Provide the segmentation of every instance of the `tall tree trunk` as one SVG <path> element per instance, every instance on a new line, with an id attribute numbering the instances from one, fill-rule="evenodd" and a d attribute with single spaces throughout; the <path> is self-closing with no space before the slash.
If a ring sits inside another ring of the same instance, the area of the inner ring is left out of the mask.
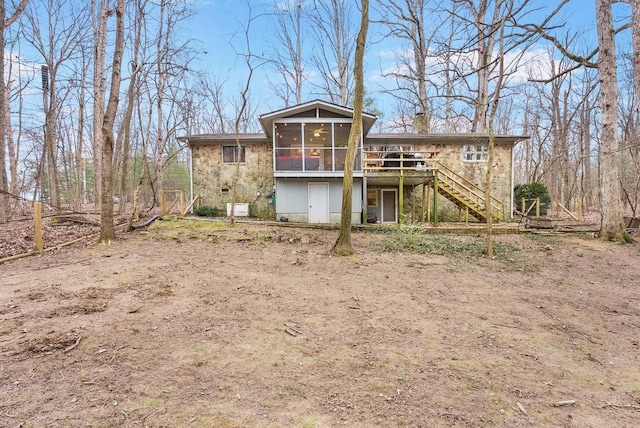
<path id="1" fill-rule="evenodd" d="M 477 94 L 474 117 L 472 125 L 472 132 L 487 132 L 487 127 L 489 104 L 489 84 L 491 75 L 492 65 L 493 48 L 495 43 L 495 28 L 498 23 L 498 19 L 502 6 L 503 0 L 496 0 L 496 4 L 493 7 L 493 18 L 490 24 L 486 23 L 486 15 L 489 11 L 488 0 L 480 0 L 477 10 L 470 4 L 476 22 L 477 44 Z"/>
<path id="2" fill-rule="evenodd" d="M 640 121 L 640 0 L 629 0 L 632 9 L 631 13 L 632 33 L 633 57 L 632 56 L 633 67 L 635 100 L 636 120 Z M 635 143 L 640 145 L 640 140 Z"/>
<path id="3" fill-rule="evenodd" d="M 629 239 L 623 228 L 623 208 L 620 179 L 621 152 L 617 135 L 617 104 L 618 100 L 617 71 L 615 52 L 615 37 L 610 0 L 596 0 L 596 11 L 599 47 L 598 69 L 600 82 L 600 97 L 602 121 L 601 144 L 601 195 L 602 212 L 601 237 L 606 240 L 614 240 L 623 242 Z"/>
<path id="4" fill-rule="evenodd" d="M 113 199 L 113 178 L 114 124 L 118 106 L 121 77 L 121 66 L 124 48 L 124 0 L 117 0 L 116 11 L 116 37 L 114 49 L 109 97 L 101 128 L 103 137 L 102 156 L 103 165 L 102 169 L 101 198 L 101 221 L 99 242 L 108 243 L 116 240 L 113 213 L 114 204 Z"/>
<path id="5" fill-rule="evenodd" d="M 6 167 L 6 150 L 5 139 L 8 135 L 10 115 L 7 114 L 8 110 L 8 97 L 6 93 L 7 89 L 5 85 L 4 62 L 4 51 L 5 45 L 4 34 L 5 28 L 9 26 L 18 19 L 19 16 L 27 5 L 28 0 L 22 0 L 12 15 L 6 20 L 6 5 L 4 0 L 0 6 L 0 224 L 7 222 L 9 214 L 9 182 Z"/>
<path id="6" fill-rule="evenodd" d="M 59 212 L 61 203 L 59 187 L 58 170 L 57 136 L 56 121 L 58 113 L 58 102 L 56 92 L 56 74 L 53 67 L 47 68 L 51 74 L 47 74 L 47 83 L 43 74 L 43 99 L 45 114 L 44 141 L 46 163 L 47 169 L 46 168 L 49 196 L 49 202 L 55 210 Z"/>
<path id="7" fill-rule="evenodd" d="M 18 137 L 18 144 L 16 147 L 16 143 L 13 133 L 13 127 L 11 121 L 11 112 L 9 106 L 9 100 L 11 85 L 9 84 L 5 89 L 4 98 L 5 96 L 5 118 L 4 127 L 9 160 L 9 170 L 10 174 L 9 185 L 9 192 L 16 197 L 19 193 L 18 178 L 18 156 L 21 129 L 20 122 L 17 127 Z M 20 104 L 18 116 L 20 117 L 22 109 L 22 97 L 19 102 Z"/>
<path id="8" fill-rule="evenodd" d="M 356 41 L 354 72 L 355 87 L 354 98 L 354 110 L 352 127 L 350 131 L 344 167 L 342 199 L 342 207 L 340 227 L 340 233 L 332 249 L 334 253 L 344 256 L 354 254 L 351 242 L 351 226 L 354 162 L 357 149 L 361 144 L 362 136 L 362 123 L 364 92 L 363 77 L 363 62 L 368 26 L 368 16 L 369 0 L 362 0 L 361 5 L 361 20 L 360 29 Z"/>
<path id="9" fill-rule="evenodd" d="M 79 90 L 78 122 L 77 137 L 75 152 L 75 196 L 77 209 L 81 208 L 84 201 L 85 193 L 85 180 L 84 171 L 85 167 L 83 158 L 84 142 L 85 108 L 85 89 L 84 84 L 81 84 Z M 81 81 L 84 82 L 86 75 L 86 60 L 83 54 L 82 63 L 82 76 Z"/>
<path id="10" fill-rule="evenodd" d="M 93 140 L 92 144 L 93 152 L 94 180 L 94 203 L 98 206 L 101 200 L 102 182 L 102 141 L 103 135 L 102 130 L 104 114 L 105 88 L 105 58 L 107 34 L 107 16 L 108 0 L 92 0 L 92 19 L 94 47 L 93 90 Z"/>
<path id="11" fill-rule="evenodd" d="M 0 6 L 0 224 L 4 224 L 8 221 L 9 211 L 9 185 L 6 167 L 6 149 L 5 140 L 7 133 L 5 122 L 7 116 L 5 112 L 7 111 L 6 98 L 5 93 L 7 90 L 5 86 L 4 65 L 4 51 L 5 5 L 3 0 Z"/>
<path id="12" fill-rule="evenodd" d="M 138 59 L 141 36 L 142 26 L 141 22 L 143 18 L 144 4 L 138 1 L 135 8 L 135 20 L 136 24 L 133 45 L 132 59 L 130 62 L 130 70 L 131 74 L 127 91 L 127 102 L 119 135 L 122 139 L 121 166 L 119 170 L 120 177 L 119 190 L 121 196 L 120 213 L 122 213 L 124 209 L 125 196 L 128 192 L 127 184 L 130 178 L 128 173 L 131 135 L 131 125 L 133 114 L 139 72 Z"/>

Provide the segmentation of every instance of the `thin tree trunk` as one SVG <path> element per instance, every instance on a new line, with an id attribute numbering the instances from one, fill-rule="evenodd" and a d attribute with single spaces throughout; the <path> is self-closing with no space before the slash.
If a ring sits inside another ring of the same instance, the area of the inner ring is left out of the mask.
<path id="1" fill-rule="evenodd" d="M 84 161 L 83 157 L 84 143 L 85 107 L 85 89 L 84 84 L 80 83 L 78 114 L 78 120 L 77 139 L 75 151 L 75 177 L 76 181 L 75 186 L 75 197 L 78 210 L 81 208 L 84 201 Z M 83 55 L 82 64 L 82 76 L 81 81 L 83 81 L 86 76 L 86 61 Z"/>
<path id="2" fill-rule="evenodd" d="M 640 0 L 629 0 L 631 7 L 632 38 L 633 50 L 633 58 L 632 56 L 634 74 L 635 104 L 636 116 L 637 120 L 640 120 Z M 640 144 L 640 142 L 636 143 Z"/>
<path id="3" fill-rule="evenodd" d="M 351 225 L 352 205 L 353 183 L 353 171 L 356 152 L 362 139 L 362 124 L 364 89 L 363 80 L 363 62 L 368 26 L 368 16 L 369 0 L 362 0 L 361 5 L 361 20 L 360 29 L 356 41 L 354 72 L 355 87 L 354 98 L 354 110 L 352 127 L 350 131 L 345 159 L 343 182 L 341 219 L 339 236 L 332 249 L 334 253 L 344 256 L 352 255 L 354 252 L 351 242 Z"/>
<path id="4" fill-rule="evenodd" d="M 15 12 L 6 20 L 6 5 L 4 1 L 0 5 L 0 224 L 7 222 L 9 214 L 9 182 L 6 167 L 6 153 L 5 136 L 9 137 L 8 132 L 10 129 L 10 115 L 8 115 L 8 102 L 7 89 L 5 85 L 5 77 L 4 54 L 5 44 L 4 33 L 5 29 L 15 22 L 27 5 L 28 0 L 22 0 L 16 8 Z M 12 170 L 12 178 L 17 179 L 14 175 Z"/>
<path id="5" fill-rule="evenodd" d="M 133 52 L 130 67 L 131 74 L 129 84 L 127 91 L 127 103 L 122 122 L 121 131 L 123 141 L 122 146 L 122 159 L 120 171 L 120 182 L 119 189 L 121 196 L 120 213 L 122 213 L 124 208 L 125 195 L 127 194 L 128 190 L 127 184 L 130 177 L 128 173 L 128 167 L 130 152 L 131 130 L 131 126 L 137 86 L 137 79 L 139 72 L 139 68 L 137 63 L 141 36 L 141 30 L 142 26 L 140 22 L 142 18 L 144 6 L 137 1 L 136 12 L 136 23 L 135 36 L 133 44 Z"/>
<path id="6" fill-rule="evenodd" d="M 498 40 L 499 47 L 498 58 L 498 74 L 495 89 L 494 96 L 489 113 L 488 122 L 488 130 L 489 138 L 487 168 L 484 183 L 484 190 L 486 221 L 486 241 L 485 254 L 490 257 L 494 257 L 493 214 L 493 208 L 491 202 L 491 186 L 494 161 L 495 139 L 494 123 L 498 110 L 500 99 L 500 94 L 502 87 L 505 73 L 504 62 L 504 48 L 505 36 L 504 32 L 506 20 L 510 11 L 505 11 L 503 16 L 499 23 L 495 18 L 492 25 L 499 25 Z M 494 16 L 498 17 L 498 12 L 494 12 Z M 500 6 L 496 4 L 496 9 Z"/>
<path id="7" fill-rule="evenodd" d="M 92 19 L 94 43 L 93 93 L 93 140 L 92 144 L 93 152 L 94 180 L 94 203 L 98 206 L 101 200 L 102 182 L 102 130 L 104 114 L 105 86 L 105 79 L 104 75 L 105 65 L 105 58 L 107 31 L 107 7 L 108 0 L 92 0 Z"/>
<path id="8" fill-rule="evenodd" d="M 116 239 L 113 212 L 113 174 L 114 124 L 118 106 L 119 95 L 121 79 L 121 66 L 124 48 L 124 0 L 117 0 L 116 11 L 116 38 L 115 42 L 108 104 L 103 118 L 102 131 L 103 140 L 102 149 L 102 156 L 103 166 L 102 170 L 101 221 L 99 242 L 110 243 Z"/>
<path id="9" fill-rule="evenodd" d="M 5 5 L 3 0 L 0 6 L 0 224 L 4 224 L 8 221 L 9 211 L 9 185 L 6 167 L 6 158 L 5 135 L 7 135 L 7 126 L 8 122 L 6 112 L 7 111 L 6 94 L 7 90 L 5 86 L 4 65 L 4 51 Z"/>
<path id="10" fill-rule="evenodd" d="M 56 94 L 56 85 L 55 81 L 56 77 L 55 69 L 53 67 L 48 69 L 51 72 L 48 87 L 43 89 L 44 96 L 45 122 L 44 141 L 45 147 L 46 167 L 49 195 L 49 202 L 55 211 L 59 211 L 61 203 L 60 197 L 58 173 L 57 138 L 56 119 L 58 112 L 58 102 Z"/>

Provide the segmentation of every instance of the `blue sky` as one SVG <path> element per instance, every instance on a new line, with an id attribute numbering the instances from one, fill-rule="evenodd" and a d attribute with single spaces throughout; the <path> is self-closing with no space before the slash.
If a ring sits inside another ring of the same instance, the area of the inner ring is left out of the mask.
<path id="1" fill-rule="evenodd" d="M 182 24 L 185 39 L 194 39 L 191 46 L 200 52 L 192 67 L 206 71 L 213 77 L 227 82 L 225 89 L 227 98 L 237 96 L 241 84 L 245 81 L 246 67 L 233 50 L 232 43 L 240 50 L 244 50 L 244 27 L 247 23 L 248 11 L 247 3 L 243 0 L 192 0 L 194 15 Z M 383 110 L 389 105 L 380 91 L 384 81 L 379 70 L 394 68 L 392 51 L 399 47 L 399 42 L 391 37 L 384 37 L 384 29 L 374 23 L 370 25 L 366 58 L 365 74 L 367 93 L 377 101 L 377 107 Z M 567 29 L 579 33 L 584 40 L 584 45 L 595 46 L 596 41 L 595 18 L 595 0 L 571 0 L 557 18 L 556 22 L 567 20 Z M 266 76 L 273 70 L 265 66 L 257 70 L 252 85 L 252 96 L 257 106 L 258 114 L 282 108 L 284 102 L 274 97 Z M 253 53 L 268 55 L 273 37 L 274 18 L 266 16 L 258 16 L 252 24 L 250 35 Z M 275 0 L 250 0 L 254 16 L 271 12 Z M 533 0 L 540 9 L 537 13 L 541 17 L 554 9 L 560 0 Z M 628 5 L 616 4 L 614 16 L 628 16 Z M 375 20 L 377 12 L 377 0 L 371 0 L 371 18 Z M 39 62 L 37 56 L 26 54 L 27 61 Z M 532 60 L 539 56 L 541 51 L 534 51 L 531 55 Z M 34 91 L 39 93 L 39 84 L 33 83 Z M 304 101 L 319 97 L 310 94 Z M 35 104 L 41 103 L 39 96 Z M 592 49 L 584 49 L 582 53 Z M 24 47 L 23 54 L 28 49 Z"/>
<path id="2" fill-rule="evenodd" d="M 238 76 L 242 82 L 245 68 L 242 61 L 238 61 L 230 42 L 242 49 L 242 38 L 248 17 L 246 3 L 240 0 L 194 0 L 194 16 L 187 22 L 187 36 L 201 42 L 202 52 L 195 65 L 204 68 L 217 77 Z M 371 95 L 376 96 L 375 89 L 380 81 L 380 69 L 392 66 L 392 57 L 389 53 L 398 46 L 393 44 L 397 42 L 383 36 L 381 26 L 372 24 L 369 29 L 365 77 Z M 595 0 L 571 0 L 555 21 L 568 20 L 567 28 L 580 34 L 582 38 L 596 42 L 595 19 Z M 268 17 L 259 17 L 252 23 L 251 34 L 252 51 L 256 53 L 268 52 L 273 20 Z M 262 104 L 274 109 L 282 107 L 270 95 L 265 75 L 269 70 L 263 67 L 256 74 L 253 86 L 253 96 L 258 95 Z M 269 12 L 273 4 L 273 0 L 250 0 L 254 15 Z M 538 16 L 544 15 L 555 8 L 559 0 L 538 0 L 534 2 L 540 9 Z M 376 19 L 376 0 L 371 2 L 371 18 Z"/>

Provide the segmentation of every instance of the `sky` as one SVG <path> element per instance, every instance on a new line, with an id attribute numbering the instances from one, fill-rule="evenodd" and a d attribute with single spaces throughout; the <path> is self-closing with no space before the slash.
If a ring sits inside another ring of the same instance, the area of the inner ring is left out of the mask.
<path id="1" fill-rule="evenodd" d="M 245 52 L 244 29 L 248 22 L 249 8 L 245 0 L 191 0 L 194 14 L 181 24 L 185 39 L 190 39 L 190 46 L 199 52 L 191 67 L 207 71 L 212 77 L 226 82 L 225 92 L 228 97 L 239 95 L 240 87 L 246 80 L 246 66 L 233 49 Z M 365 59 L 365 85 L 367 94 L 376 100 L 375 108 L 386 113 L 393 101 L 381 91 L 390 82 L 381 76 L 381 70 L 390 70 L 396 68 L 393 52 L 401 47 L 397 39 L 386 37 L 385 30 L 381 25 L 372 22 L 369 28 L 368 43 Z M 590 47 L 596 45 L 595 15 L 595 0 L 570 0 L 555 22 L 567 21 L 567 29 L 580 35 Z M 271 12 L 275 1 L 283 2 L 287 0 L 249 0 L 255 20 L 251 23 L 250 36 L 252 52 L 268 56 L 272 45 L 274 18 L 263 14 Z M 283 108 L 283 101 L 274 96 L 268 81 L 269 73 L 274 73 L 271 68 L 264 66 L 257 69 L 252 84 L 251 95 L 257 105 L 257 115 Z M 532 20 L 548 14 L 560 0 L 532 0 L 539 9 L 538 17 L 532 16 Z M 533 64 L 540 70 L 545 66 L 537 63 L 543 55 L 542 48 L 534 49 L 526 58 Z M 34 111 L 40 110 L 41 100 L 39 83 L 35 80 L 30 86 L 36 94 Z M 378 0 L 371 0 L 370 17 L 372 21 L 379 19 Z M 616 4 L 614 16 L 628 16 L 628 5 Z M 34 58 L 23 63 L 37 65 L 37 56 L 23 51 L 24 58 Z M 526 79 L 526 68 L 520 68 L 521 79 Z M 311 94 L 302 101 L 309 101 L 320 96 Z"/>
<path id="2" fill-rule="evenodd" d="M 242 49 L 242 38 L 248 17 L 248 8 L 242 0 L 195 0 L 194 5 L 194 16 L 189 20 L 187 34 L 198 42 L 202 49 L 195 65 L 202 67 L 218 77 L 235 76 L 242 76 L 243 65 L 232 48 L 231 43 Z M 368 45 L 365 60 L 365 84 L 374 97 L 382 81 L 380 70 L 394 68 L 392 51 L 398 48 L 398 42 L 384 35 L 381 26 L 374 23 L 369 26 Z M 563 9 L 556 22 L 567 20 L 567 26 L 586 39 L 595 41 L 596 36 L 595 23 L 595 0 L 571 0 Z M 250 33 L 253 52 L 260 53 L 269 51 L 269 37 L 272 33 L 270 26 L 274 22 L 266 17 L 258 17 L 252 24 Z M 271 95 L 264 75 L 270 71 L 266 68 L 257 71 L 253 91 L 254 95 L 258 93 L 267 110 L 282 108 Z M 250 0 L 255 15 L 269 11 L 275 0 Z M 554 9 L 559 0 L 534 0 L 536 6 L 540 8 L 538 15 L 542 16 Z M 375 0 L 372 0 L 370 14 L 373 21 L 379 16 Z"/>

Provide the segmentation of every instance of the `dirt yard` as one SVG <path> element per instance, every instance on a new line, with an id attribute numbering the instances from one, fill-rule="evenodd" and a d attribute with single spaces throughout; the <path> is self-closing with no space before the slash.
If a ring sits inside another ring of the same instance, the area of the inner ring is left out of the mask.
<path id="1" fill-rule="evenodd" d="M 109 427 L 113 426 L 192 427 L 639 427 L 640 419 L 640 244 L 618 245 L 583 236 L 498 235 L 500 255 L 493 260 L 481 256 L 473 244 L 482 239 L 475 236 L 435 237 L 406 232 L 353 234 L 356 256 L 341 259 L 329 253 L 338 231 L 249 224 L 229 228 L 226 223 L 157 222 L 149 231 L 124 234 L 110 248 L 87 241 L 37 256 L 0 264 L 0 427 Z"/>

